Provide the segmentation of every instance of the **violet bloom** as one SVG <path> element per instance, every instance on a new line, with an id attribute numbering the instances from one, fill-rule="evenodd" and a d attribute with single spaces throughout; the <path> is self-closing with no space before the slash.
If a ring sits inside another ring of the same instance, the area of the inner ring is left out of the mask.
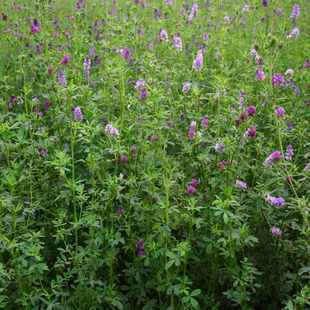
<path id="1" fill-rule="evenodd" d="M 148 92 L 146 88 L 144 88 L 140 91 L 139 95 L 139 99 L 141 100 L 145 100 L 148 96 Z"/>
<path id="2" fill-rule="evenodd" d="M 292 10 L 290 17 L 291 19 L 296 20 L 297 18 L 300 14 L 300 6 L 298 4 L 294 4 L 296 5 L 293 5 Z"/>
<path id="3" fill-rule="evenodd" d="M 279 228 L 274 226 L 271 228 L 271 232 L 272 236 L 277 237 L 281 237 L 282 235 L 282 230 Z"/>
<path id="4" fill-rule="evenodd" d="M 256 49 L 254 48 L 253 47 L 250 51 L 250 54 L 253 59 L 255 59 L 256 58 L 258 54 Z"/>
<path id="5" fill-rule="evenodd" d="M 119 136 L 119 132 L 117 128 L 113 127 L 112 124 L 107 124 L 105 128 L 105 133 L 110 136 L 113 137 Z"/>
<path id="6" fill-rule="evenodd" d="M 303 67 L 304 68 L 310 68 L 310 59 L 306 59 L 308 60 L 305 60 Z"/>
<path id="7" fill-rule="evenodd" d="M 285 155 L 285 159 L 288 160 L 292 160 L 292 158 L 294 154 L 294 149 L 293 149 L 292 145 L 288 145 L 286 149 Z"/>
<path id="8" fill-rule="evenodd" d="M 190 91 L 191 85 L 191 83 L 187 81 L 188 82 L 184 82 L 182 89 L 182 91 L 185 95 L 186 94 Z"/>
<path id="9" fill-rule="evenodd" d="M 165 0 L 165 3 L 168 5 L 172 5 L 173 4 L 173 0 Z"/>
<path id="10" fill-rule="evenodd" d="M 39 21 L 36 19 L 35 18 L 32 22 L 31 27 L 31 33 L 33 34 L 37 33 L 41 31 L 41 27 Z"/>
<path id="11" fill-rule="evenodd" d="M 188 138 L 191 140 L 193 140 L 196 136 L 197 133 L 196 132 L 197 125 L 196 121 L 192 121 L 190 124 L 190 126 L 188 130 Z"/>
<path id="12" fill-rule="evenodd" d="M 137 80 L 135 84 L 135 88 L 136 90 L 140 90 L 146 87 L 146 82 L 144 80 L 140 79 L 141 80 Z"/>
<path id="13" fill-rule="evenodd" d="M 237 120 L 235 121 L 236 125 L 236 126 L 240 126 L 241 123 L 247 120 L 248 116 L 248 113 L 246 112 L 241 112 Z"/>
<path id="14" fill-rule="evenodd" d="M 279 196 L 280 197 L 275 197 L 268 194 L 265 199 L 267 203 L 268 203 L 273 206 L 280 207 L 284 206 L 285 205 L 285 201 L 284 198 Z"/>
<path id="15" fill-rule="evenodd" d="M 136 255 L 140 257 L 145 256 L 144 242 L 145 241 L 141 239 L 137 241 L 136 244 Z"/>
<path id="16" fill-rule="evenodd" d="M 278 107 L 275 109 L 275 113 L 278 118 L 283 118 L 285 115 L 285 109 L 282 107 Z"/>
<path id="17" fill-rule="evenodd" d="M 165 29 L 161 29 L 159 33 L 159 40 L 163 42 L 167 42 L 168 40 L 168 34 L 166 30 Z"/>
<path id="18" fill-rule="evenodd" d="M 75 107 L 73 111 L 74 119 L 77 121 L 82 121 L 83 119 L 83 115 L 80 107 L 78 106 L 76 107 Z"/>
<path id="19" fill-rule="evenodd" d="M 198 10 L 198 4 L 194 3 L 193 2 L 191 9 L 191 11 L 188 17 L 188 22 L 192 22 L 193 19 L 197 16 Z"/>
<path id="20" fill-rule="evenodd" d="M 65 87 L 67 86 L 67 82 L 65 74 L 66 73 L 62 70 L 58 70 L 57 73 L 57 79 L 59 84 Z"/>
<path id="21" fill-rule="evenodd" d="M 120 54 L 123 58 L 124 59 L 127 61 L 130 61 L 132 59 L 132 55 L 130 50 L 128 48 L 124 48 L 120 50 Z"/>
<path id="22" fill-rule="evenodd" d="M 204 116 L 201 121 L 201 126 L 206 129 L 208 128 L 209 124 L 209 120 L 207 116 Z"/>
<path id="23" fill-rule="evenodd" d="M 174 35 L 173 40 L 173 44 L 176 50 L 178 51 L 182 51 L 183 47 L 182 42 L 182 40 L 179 34 L 175 34 L 177 35 Z"/>
<path id="24" fill-rule="evenodd" d="M 85 0 L 78 0 L 76 3 L 76 9 L 79 10 L 83 9 L 85 6 Z"/>
<path id="25" fill-rule="evenodd" d="M 218 153 L 223 153 L 225 149 L 225 145 L 222 143 L 216 143 L 214 147 L 214 150 Z"/>
<path id="26" fill-rule="evenodd" d="M 188 184 L 186 188 L 186 192 L 188 195 L 192 195 L 196 194 L 197 190 L 198 189 L 190 184 L 189 185 Z"/>
<path id="27" fill-rule="evenodd" d="M 310 162 L 309 163 L 308 162 L 304 168 L 304 171 L 309 172 L 310 172 Z"/>
<path id="28" fill-rule="evenodd" d="M 239 180 L 236 180 L 235 185 L 236 188 L 243 190 L 247 189 L 247 183 L 243 181 Z"/>
<path id="29" fill-rule="evenodd" d="M 260 68 L 256 70 L 256 79 L 260 81 L 261 81 L 265 80 L 265 74 L 263 70 L 263 69 Z"/>
<path id="30" fill-rule="evenodd" d="M 295 39 L 300 35 L 300 31 L 298 27 L 294 27 L 291 31 L 287 36 L 288 39 Z"/>
<path id="31" fill-rule="evenodd" d="M 251 105 L 247 107 L 246 112 L 248 116 L 254 116 L 256 113 L 256 107 L 253 105 Z"/>
<path id="32" fill-rule="evenodd" d="M 239 95 L 239 104 L 240 108 L 242 108 L 244 104 L 245 100 L 245 94 L 242 90 Z"/>
<path id="33" fill-rule="evenodd" d="M 262 0 L 262 5 L 265 7 L 267 7 L 269 3 L 269 0 Z"/>
<path id="34" fill-rule="evenodd" d="M 204 41 L 208 41 L 209 40 L 209 36 L 208 33 L 204 33 L 203 35 L 203 39 Z"/>
<path id="35" fill-rule="evenodd" d="M 197 188 L 199 184 L 199 180 L 195 179 L 197 178 L 192 178 L 191 183 L 190 181 L 190 185 L 196 188 Z"/>
<path id="36" fill-rule="evenodd" d="M 275 163 L 279 161 L 282 157 L 282 155 L 280 151 L 275 151 L 273 152 L 265 159 L 264 164 L 265 167 L 269 167 L 273 165 Z"/>
<path id="37" fill-rule="evenodd" d="M 192 68 L 196 71 L 200 71 L 202 69 L 203 65 L 203 54 L 202 50 L 199 50 L 196 56 L 196 57 L 193 62 Z"/>
<path id="38" fill-rule="evenodd" d="M 273 87 L 277 87 L 284 86 L 285 84 L 285 79 L 283 75 L 281 74 L 274 74 L 272 77 L 272 83 Z"/>
<path id="39" fill-rule="evenodd" d="M 66 56 L 65 54 L 61 61 L 62 66 L 63 65 L 67 65 L 68 64 L 70 60 L 70 56 L 66 54 Z"/>
<path id="40" fill-rule="evenodd" d="M 244 134 L 244 137 L 251 138 L 255 138 L 257 134 L 256 129 L 256 127 L 249 127 Z"/>
<path id="41" fill-rule="evenodd" d="M 119 159 L 119 162 L 122 164 L 126 164 L 124 165 L 128 164 L 129 160 L 127 155 L 123 154 L 122 154 Z"/>
<path id="42" fill-rule="evenodd" d="M 91 63 L 91 59 L 88 57 L 86 57 L 83 63 L 83 66 L 84 76 L 86 80 L 89 80 L 90 76 Z"/>

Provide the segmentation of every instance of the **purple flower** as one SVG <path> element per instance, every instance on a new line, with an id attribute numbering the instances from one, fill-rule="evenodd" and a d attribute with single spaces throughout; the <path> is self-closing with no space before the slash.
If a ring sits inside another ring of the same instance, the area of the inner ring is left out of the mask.
<path id="1" fill-rule="evenodd" d="M 67 65 L 68 64 L 70 60 L 70 56 L 66 54 L 67 55 L 63 55 L 65 56 L 63 57 L 60 63 L 63 65 Z"/>
<path id="2" fill-rule="evenodd" d="M 184 82 L 182 89 L 183 93 L 186 94 L 190 91 L 191 85 L 191 83 L 187 81 L 188 82 Z"/>
<path id="3" fill-rule="evenodd" d="M 278 107 L 275 109 L 275 113 L 278 118 L 281 118 L 285 116 L 285 109 L 282 107 Z"/>
<path id="4" fill-rule="evenodd" d="M 128 164 L 129 160 L 127 155 L 123 154 L 122 154 L 119 159 L 119 162 L 122 164 Z"/>
<path id="5" fill-rule="evenodd" d="M 267 7 L 269 3 L 269 0 L 262 0 L 262 5 L 265 7 Z"/>
<path id="6" fill-rule="evenodd" d="M 253 105 L 251 105 L 247 107 L 246 112 L 248 116 L 254 116 L 256 113 L 256 107 Z"/>
<path id="7" fill-rule="evenodd" d="M 283 75 L 281 74 L 274 74 L 272 77 L 272 83 L 273 87 L 277 87 L 284 86 L 285 84 L 285 79 Z"/>
<path id="8" fill-rule="evenodd" d="M 266 158 L 264 162 L 264 166 L 269 167 L 273 165 L 275 163 L 279 161 L 282 157 L 281 152 L 279 151 L 275 151 L 273 152 Z"/>
<path id="9" fill-rule="evenodd" d="M 32 22 L 31 27 L 31 33 L 33 34 L 37 33 L 41 31 L 41 27 L 39 21 L 36 19 L 35 18 Z"/>
<path id="10" fill-rule="evenodd" d="M 127 61 L 130 61 L 132 59 L 132 55 L 130 50 L 127 48 L 122 48 L 124 49 L 120 49 L 120 54 L 123 58 L 124 59 Z"/>
<path id="11" fill-rule="evenodd" d="M 198 4 L 194 3 L 193 2 L 191 9 L 191 11 L 188 17 L 188 22 L 192 22 L 193 19 L 197 16 L 198 10 Z"/>
<path id="12" fill-rule="evenodd" d="M 295 39 L 296 38 L 300 35 L 300 31 L 298 27 L 294 27 L 291 31 L 287 36 L 287 38 L 291 39 L 291 38 Z"/>
<path id="13" fill-rule="evenodd" d="M 166 30 L 165 29 L 161 29 L 159 33 L 159 40 L 163 42 L 163 41 L 166 42 L 168 41 L 168 34 Z"/>
<path id="14" fill-rule="evenodd" d="M 192 121 L 190 124 L 190 126 L 188 130 L 188 137 L 191 141 L 192 140 L 196 137 L 196 131 L 197 125 L 196 121 Z"/>
<path id="15" fill-rule="evenodd" d="M 263 70 L 263 69 L 260 68 L 256 70 L 256 79 L 260 81 L 261 81 L 265 80 L 265 74 Z"/>
<path id="16" fill-rule="evenodd" d="M 165 0 L 165 3 L 168 5 L 172 5 L 173 4 L 173 0 Z"/>
<path id="17" fill-rule="evenodd" d="M 82 121 L 83 119 L 83 115 L 80 107 L 78 106 L 76 107 L 75 107 L 73 111 L 74 119 L 77 121 Z"/>
<path id="18" fill-rule="evenodd" d="M 136 244 L 136 255 L 140 257 L 143 256 L 145 256 L 144 242 L 145 241 L 141 239 L 137 241 Z"/>
<path id="19" fill-rule="evenodd" d="M 209 36 L 208 33 L 204 33 L 203 35 L 203 39 L 204 41 L 208 41 L 209 40 Z"/>
<path id="20" fill-rule="evenodd" d="M 144 80 L 140 79 L 141 80 L 137 80 L 135 84 L 135 89 L 137 90 L 141 90 L 146 87 L 146 82 Z"/>
<path id="21" fill-rule="evenodd" d="M 214 150 L 218 153 L 223 153 L 225 149 L 225 145 L 222 143 L 216 143 L 214 147 Z"/>
<path id="22" fill-rule="evenodd" d="M 237 120 L 236 121 L 236 126 L 239 126 L 242 122 L 246 121 L 248 117 L 248 113 L 246 112 L 241 112 Z M 255 110 L 256 112 L 256 109 Z"/>
<path id="23" fill-rule="evenodd" d="M 193 187 L 197 188 L 199 184 L 199 180 L 195 179 L 197 178 L 192 178 L 192 179 L 189 185 L 193 186 Z"/>
<path id="24" fill-rule="evenodd" d="M 305 60 L 303 67 L 304 68 L 310 68 L 310 59 L 306 59 L 308 60 Z"/>
<path id="25" fill-rule="evenodd" d="M 304 168 L 304 171 L 309 172 L 310 170 L 310 162 L 309 163 L 308 162 Z"/>
<path id="26" fill-rule="evenodd" d="M 253 47 L 250 51 L 250 53 L 251 57 L 255 59 L 258 55 L 257 50 L 254 48 Z"/>
<path id="27" fill-rule="evenodd" d="M 255 138 L 257 134 L 256 131 L 256 127 L 249 127 L 244 134 L 244 137 L 251 138 Z"/>
<path id="28" fill-rule="evenodd" d="M 115 137 L 119 135 L 119 133 L 118 129 L 114 127 L 110 124 L 107 124 L 105 128 L 105 133 L 110 136 Z"/>
<path id="29" fill-rule="evenodd" d="M 201 126 L 206 129 L 207 129 L 209 124 L 209 120 L 207 116 L 204 116 L 201 121 Z"/>
<path id="30" fill-rule="evenodd" d="M 243 181 L 239 180 L 236 180 L 235 184 L 236 188 L 240 189 L 242 190 L 247 189 L 247 183 Z"/>
<path id="31" fill-rule="evenodd" d="M 196 71 L 200 71 L 202 69 L 203 65 L 203 54 L 202 50 L 199 50 L 196 56 L 196 57 L 193 62 L 192 68 Z"/>
<path id="32" fill-rule="evenodd" d="M 242 90 L 239 95 L 239 104 L 240 108 L 243 107 L 245 100 L 245 94 Z"/>
<path id="33" fill-rule="evenodd" d="M 271 232 L 272 236 L 277 237 L 281 237 L 282 235 L 282 230 L 279 228 L 274 226 L 271 228 Z"/>
<path id="34" fill-rule="evenodd" d="M 193 186 L 190 184 L 188 185 L 187 185 L 186 189 L 186 193 L 189 195 L 193 195 L 197 192 L 197 188 Z"/>
<path id="35" fill-rule="evenodd" d="M 146 88 L 144 88 L 140 91 L 139 95 L 139 99 L 141 100 L 145 100 L 148 96 L 148 92 Z"/>
<path id="36" fill-rule="evenodd" d="M 48 155 L 48 150 L 45 148 L 39 148 L 38 152 L 41 157 L 46 158 Z"/>
<path id="37" fill-rule="evenodd" d="M 179 34 L 175 34 L 177 35 L 174 35 L 173 40 L 173 44 L 176 50 L 178 51 L 182 51 L 183 46 L 182 44 L 182 40 Z"/>
<path id="38" fill-rule="evenodd" d="M 285 205 L 285 201 L 283 197 L 275 197 L 268 194 L 265 199 L 267 203 L 268 203 L 273 206 L 280 207 L 284 206 Z"/>
<path id="39" fill-rule="evenodd" d="M 285 159 L 288 160 L 292 160 L 292 158 L 294 154 L 294 150 L 292 146 L 293 145 L 288 145 L 285 153 Z"/>
<path id="40" fill-rule="evenodd" d="M 88 57 L 87 56 L 84 60 L 83 65 L 84 76 L 86 80 L 89 80 L 90 76 L 91 63 L 91 59 Z"/>
<path id="41" fill-rule="evenodd" d="M 57 79 L 59 84 L 65 87 L 67 86 L 67 82 L 65 74 L 66 73 L 62 70 L 58 70 L 57 73 Z"/>
<path id="42" fill-rule="evenodd" d="M 85 6 L 85 0 L 78 0 L 76 3 L 76 9 L 79 10 L 83 9 Z"/>
<path id="43" fill-rule="evenodd" d="M 294 4 L 296 5 L 293 5 L 291 15 L 290 17 L 294 20 L 298 19 L 297 18 L 300 14 L 300 6 L 298 4 Z"/>

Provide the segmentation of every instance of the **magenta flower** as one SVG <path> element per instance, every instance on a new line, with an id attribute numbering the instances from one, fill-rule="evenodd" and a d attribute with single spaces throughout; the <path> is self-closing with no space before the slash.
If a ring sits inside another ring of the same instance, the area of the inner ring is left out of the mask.
<path id="1" fill-rule="evenodd" d="M 199 50 L 196 56 L 196 57 L 193 62 L 192 68 L 196 71 L 200 71 L 202 69 L 203 65 L 203 54 L 202 50 Z"/>
<path id="2" fill-rule="evenodd" d="M 247 189 L 247 183 L 243 181 L 239 180 L 236 180 L 235 185 L 236 188 L 243 190 Z"/>
<path id="3" fill-rule="evenodd" d="M 188 186 L 187 184 L 186 192 L 188 195 L 192 195 L 196 194 L 197 190 L 198 189 L 190 184 Z"/>
<path id="4" fill-rule="evenodd" d="M 74 118 L 76 121 L 80 121 L 83 120 L 83 115 L 80 107 L 78 106 L 74 108 L 73 112 Z"/>
<path id="5" fill-rule="evenodd" d="M 159 40 L 163 42 L 167 42 L 168 40 L 168 34 L 166 30 L 165 29 L 161 29 L 159 33 Z"/>
<path id="6" fill-rule="evenodd" d="M 265 7 L 267 7 L 269 3 L 269 0 L 262 0 L 262 5 Z"/>
<path id="7" fill-rule="evenodd" d="M 256 113 L 256 107 L 253 105 L 251 105 L 247 107 L 246 112 L 248 116 L 254 116 Z"/>
<path id="8" fill-rule="evenodd" d="M 209 124 L 209 120 L 207 116 L 204 116 L 201 121 L 201 126 L 206 129 L 207 129 Z"/>
<path id="9" fill-rule="evenodd" d="M 277 87 L 284 86 L 286 81 L 285 80 L 284 76 L 281 74 L 274 74 L 272 77 L 272 83 L 273 87 Z"/>
<path id="10" fill-rule="evenodd" d="M 283 197 L 275 197 L 268 194 L 265 199 L 267 203 L 268 203 L 273 206 L 280 207 L 284 206 L 285 205 L 285 201 Z"/>
<path id="11" fill-rule="evenodd" d="M 192 121 L 190 124 L 190 126 L 188 130 L 188 137 L 191 141 L 192 140 L 196 137 L 196 131 L 197 125 L 196 121 Z"/>
<path id="12" fill-rule="evenodd" d="M 31 33 L 33 34 L 37 33 L 41 31 L 41 27 L 39 21 L 36 19 L 35 18 L 32 22 L 31 27 Z"/>
<path id="13" fill-rule="evenodd" d="M 173 44 L 176 50 L 178 51 L 182 51 L 183 47 L 182 42 L 182 40 L 179 34 L 175 34 L 177 35 L 174 35 L 173 40 Z"/>
<path id="14" fill-rule="evenodd" d="M 275 113 L 278 118 L 281 118 L 285 116 L 285 109 L 282 107 L 278 107 L 275 109 Z"/>
<path id="15" fill-rule="evenodd" d="M 279 161 L 282 157 L 281 152 L 279 151 L 275 151 L 273 152 L 266 158 L 264 162 L 264 166 L 269 167 L 273 165 L 275 163 Z"/>
<path id="16" fill-rule="evenodd" d="M 187 81 L 188 82 L 184 82 L 182 89 L 182 91 L 185 95 L 186 94 L 190 91 L 191 85 L 191 83 Z"/>
<path id="17" fill-rule="evenodd" d="M 271 228 L 271 232 L 272 236 L 277 237 L 281 237 L 282 235 L 282 230 L 279 228 L 274 226 Z"/>
<path id="18" fill-rule="evenodd" d="M 256 127 L 249 127 L 244 134 L 244 137 L 251 138 L 255 138 L 257 134 L 256 129 Z"/>
<path id="19" fill-rule="evenodd" d="M 260 81 L 261 81 L 265 80 L 266 76 L 265 78 L 265 74 L 263 70 L 263 69 L 260 68 L 256 70 L 256 79 Z"/>
<path id="20" fill-rule="evenodd" d="M 197 178 L 192 178 L 191 183 L 190 181 L 190 185 L 196 188 L 197 188 L 199 184 L 199 180 L 195 179 Z"/>
<path id="21" fill-rule="evenodd" d="M 119 136 L 119 132 L 117 128 L 113 127 L 111 124 L 107 124 L 105 128 L 105 133 L 110 136 L 114 137 Z"/>
<path id="22" fill-rule="evenodd" d="M 67 65 L 68 64 L 70 60 L 70 56 L 66 54 L 67 55 L 63 55 L 65 56 L 63 57 L 60 63 L 63 65 Z"/>
<path id="23" fill-rule="evenodd" d="M 120 163 L 125 165 L 128 164 L 129 160 L 127 155 L 123 154 L 122 154 L 119 159 L 119 161 Z"/>

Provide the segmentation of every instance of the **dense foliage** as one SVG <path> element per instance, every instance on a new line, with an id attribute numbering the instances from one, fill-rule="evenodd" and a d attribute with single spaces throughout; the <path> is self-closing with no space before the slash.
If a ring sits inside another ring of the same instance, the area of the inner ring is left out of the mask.
<path id="1" fill-rule="evenodd" d="M 309 93 L 309 28 L 310 2 L 306 0 L 211 0 L 207 1 L 157 0 L 74 0 L 0 0 L 0 309 L 305 309 L 310 306 L 309 227 L 310 160 L 309 135 L 310 106 Z"/>

